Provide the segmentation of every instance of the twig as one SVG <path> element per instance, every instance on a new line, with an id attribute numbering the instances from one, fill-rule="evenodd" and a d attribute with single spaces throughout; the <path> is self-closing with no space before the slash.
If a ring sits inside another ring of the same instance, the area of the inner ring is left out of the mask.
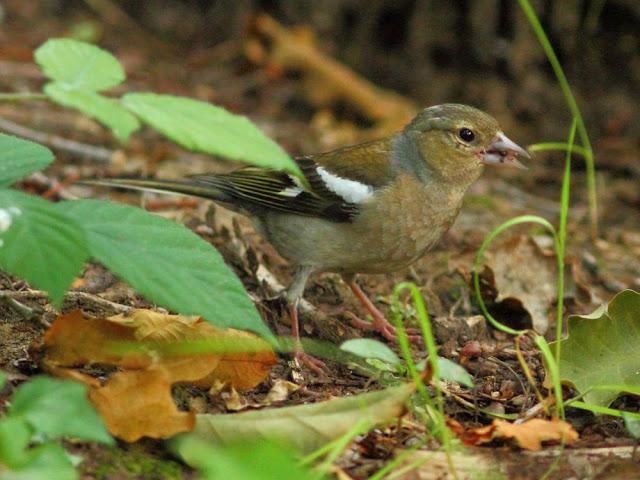
<path id="1" fill-rule="evenodd" d="M 119 313 L 129 313 L 134 307 L 129 306 L 117 303 L 111 301 L 90 293 L 79 291 L 70 291 L 65 294 L 65 300 L 80 302 L 90 302 L 96 305 L 113 310 Z M 36 290 L 27 290 L 25 291 L 4 291 L 0 292 L 0 296 L 9 299 L 49 299 L 47 292 Z"/>
<path id="2" fill-rule="evenodd" d="M 256 274 L 258 281 L 264 284 L 277 295 L 286 289 L 263 264 L 260 264 L 257 269 Z M 300 313 L 305 314 L 313 314 L 316 310 L 314 306 L 302 297 L 298 305 Z"/>
<path id="3" fill-rule="evenodd" d="M 549 406 L 546 401 L 538 403 L 529 409 L 519 418 L 513 423 L 518 424 L 523 423 L 532 418 L 537 417 L 541 413 L 547 411 Z"/>
<path id="4" fill-rule="evenodd" d="M 30 321 L 37 317 L 38 313 L 37 309 L 31 308 L 21 303 L 11 296 L 9 293 L 13 293 L 15 292 L 0 291 L 0 300 L 11 308 L 26 320 Z"/>
<path id="5" fill-rule="evenodd" d="M 61 150 L 80 155 L 80 156 L 104 163 L 111 163 L 117 152 L 105 148 L 81 143 L 76 141 L 63 138 L 52 134 L 36 131 L 13 122 L 5 118 L 0 117 L 0 129 L 12 134 Z"/>
<path id="6" fill-rule="evenodd" d="M 45 198 L 49 198 L 54 195 L 56 195 L 63 200 L 74 200 L 78 199 L 78 196 L 71 193 L 66 189 L 71 183 L 67 180 L 64 182 L 60 182 L 54 179 L 47 177 L 43 172 L 34 172 L 27 178 L 28 182 L 32 182 L 47 189 L 42 196 Z M 73 177 L 71 177 L 72 181 L 77 181 Z"/>
<path id="7" fill-rule="evenodd" d="M 0 93 L 0 101 L 13 101 L 36 100 L 44 100 L 48 98 L 45 94 L 36 92 L 16 92 L 14 93 Z"/>

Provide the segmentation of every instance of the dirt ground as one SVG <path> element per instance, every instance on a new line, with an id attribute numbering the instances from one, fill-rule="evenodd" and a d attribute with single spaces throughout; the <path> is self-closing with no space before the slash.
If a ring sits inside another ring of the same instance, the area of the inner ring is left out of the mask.
<path id="1" fill-rule="evenodd" d="M 38 90 L 44 80 L 32 60 L 32 50 L 47 39 L 83 30 L 124 62 L 129 78 L 123 89 L 185 95 L 211 101 L 248 116 L 293 155 L 318 152 L 364 136 L 378 122 L 346 100 L 316 102 L 303 73 L 256 63 L 248 30 L 228 31 L 227 37 L 214 41 L 193 27 L 175 27 L 196 15 L 191 2 L 167 2 L 165 14 L 145 18 L 139 7 L 128 10 L 125 24 L 80 2 L 7 2 L 0 34 L 0 91 Z M 384 276 L 361 276 L 360 283 L 383 310 L 388 309 L 394 285 L 403 280 L 415 281 L 425 296 L 442 356 L 463 362 L 477 386 L 447 397 L 446 413 L 466 426 L 484 425 L 490 421 L 477 407 L 499 413 L 522 413 L 538 403 L 523 373 L 511 338 L 486 326 L 469 283 L 474 255 L 485 236 L 497 225 L 515 215 L 537 214 L 557 223 L 563 156 L 560 152 L 539 153 L 529 162 L 529 171 L 489 171 L 471 188 L 459 218 L 438 247 L 406 271 Z M 43 174 L 26 180 L 20 187 L 39 195 L 61 182 L 51 198 L 104 197 L 140 206 L 183 223 L 217 247 L 257 301 L 258 310 L 277 334 L 289 334 L 287 314 L 257 273 L 256 265 L 263 265 L 284 285 L 293 271 L 274 249 L 255 233 L 248 220 L 209 203 L 148 194 L 112 192 L 65 184 L 68 179 L 109 175 L 156 175 L 163 178 L 234 168 L 221 160 L 184 151 L 147 129 L 135 135 L 128 146 L 122 148 L 104 128 L 78 114 L 41 102 L 0 104 L 0 118 L 106 150 L 112 161 L 100 161 L 88 155 L 56 149 L 56 163 Z M 570 278 L 565 313 L 587 313 L 625 288 L 640 289 L 640 195 L 638 61 L 636 54 L 621 58 L 631 71 L 615 79 L 620 66 L 605 64 L 596 79 L 567 55 L 568 70 L 592 136 L 598 170 L 599 238 L 590 235 L 584 166 L 578 157 L 573 175 L 568 252 Z M 338 35 L 319 39 L 316 47 L 367 76 L 380 86 L 396 91 L 420 106 L 452 100 L 475 104 L 498 117 L 509 137 L 524 145 L 545 141 L 565 141 L 570 120 L 559 89 L 548 69 L 534 67 L 524 83 L 520 65 L 494 66 L 485 72 L 482 64 L 465 68 L 418 61 L 414 76 L 426 75 L 421 88 L 417 79 L 402 81 L 408 74 L 374 53 L 366 68 L 355 53 L 344 46 L 344 38 Z M 640 478 L 638 461 L 629 454 L 634 444 L 620 420 L 568 408 L 567 418 L 580 434 L 580 440 L 565 451 L 551 478 Z M 1 290 L 21 293 L 16 298 L 29 307 L 39 306 L 44 314 L 36 321 L 25 321 L 10 306 L 0 305 L 0 367 L 17 382 L 41 371 L 33 349 L 57 312 L 23 281 L 0 274 Z M 86 459 L 80 467 L 86 478 L 188 478 L 193 473 L 169 457 L 158 441 L 144 441 L 111 449 L 85 444 L 67 445 Z M 259 402 L 278 378 L 302 384 L 281 406 L 313 402 L 380 388 L 381 383 L 348 365 L 329 361 L 331 376 L 325 380 L 297 367 L 284 356 L 265 382 L 245 396 L 249 402 Z M 362 334 L 350 327 L 347 312 L 362 312 L 355 299 L 337 275 L 323 274 L 311 278 L 304 296 L 317 310 L 302 317 L 304 336 L 338 343 Z M 110 303 L 139 307 L 153 307 L 100 265 L 89 264 L 74 285 L 75 294 L 66 299 L 63 312 L 79 308 L 90 313 L 114 313 Z M 419 432 L 410 425 L 374 431 L 360 438 L 336 464 L 354 478 L 366 478 L 390 460 L 396 450 L 411 446 Z M 539 478 L 555 460 L 553 455 L 522 454 L 506 444 L 493 444 L 478 450 L 489 459 L 500 459 L 509 478 Z M 519 328 L 530 326 L 532 319 L 519 301 L 489 301 L 490 310 L 507 325 Z M 624 2 L 614 2 L 605 15 L 595 52 L 610 45 L 615 12 Z M 523 351 L 537 382 L 542 385 L 545 370 L 534 346 L 524 344 Z M 524 227 L 504 235 L 506 243 L 521 235 L 531 236 L 548 259 L 549 243 L 541 233 Z M 186 389 L 175 393 L 187 409 L 202 392 Z M 515 260 L 513 268 L 534 283 L 545 280 Z M 625 395 L 613 406 L 638 411 L 638 400 Z M 227 412 L 224 403 L 209 400 L 202 412 Z M 622 37 L 639 46 L 638 35 L 621 23 Z M 297 18 L 272 6 L 283 25 Z M 495 298 L 500 293 L 487 277 L 484 293 Z M 424 352 L 415 348 L 416 359 L 424 358 Z M 527 49 L 539 48 L 530 37 Z"/>

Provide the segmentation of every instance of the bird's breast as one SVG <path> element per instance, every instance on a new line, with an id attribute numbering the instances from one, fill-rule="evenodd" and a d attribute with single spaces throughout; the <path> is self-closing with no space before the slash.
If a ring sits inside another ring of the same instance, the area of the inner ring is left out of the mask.
<path id="1" fill-rule="evenodd" d="M 347 273 L 385 273 L 406 267 L 433 247 L 454 221 L 460 207 L 462 195 L 438 185 L 425 185 L 409 175 L 398 178 L 392 186 L 378 191 L 371 200 L 363 204 L 357 217 L 351 223 L 337 223 L 318 218 L 279 214 L 275 213 L 263 220 L 267 236 L 282 255 L 300 264 L 313 265 L 319 270 Z"/>

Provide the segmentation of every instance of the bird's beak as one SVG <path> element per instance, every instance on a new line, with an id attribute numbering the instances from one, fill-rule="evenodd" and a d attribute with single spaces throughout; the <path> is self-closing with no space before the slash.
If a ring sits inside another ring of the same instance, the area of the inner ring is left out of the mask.
<path id="1" fill-rule="evenodd" d="M 487 164 L 514 167 L 524 169 L 529 168 L 519 161 L 517 157 L 521 157 L 529 159 L 531 158 L 528 152 L 511 140 L 502 132 L 498 132 L 495 138 L 489 147 L 481 153 L 482 161 Z"/>

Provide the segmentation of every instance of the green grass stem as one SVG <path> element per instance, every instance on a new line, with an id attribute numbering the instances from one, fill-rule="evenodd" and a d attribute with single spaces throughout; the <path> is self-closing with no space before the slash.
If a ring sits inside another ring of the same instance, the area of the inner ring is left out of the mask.
<path id="1" fill-rule="evenodd" d="M 597 237 L 598 231 L 597 193 L 596 188 L 595 169 L 595 165 L 592 147 L 581 112 L 572 91 L 566 76 L 548 37 L 537 16 L 529 0 L 518 0 L 521 7 L 546 55 L 553 70 L 571 113 L 577 124 L 577 131 L 584 150 L 587 174 L 587 178 L 588 198 L 590 213 L 591 232 L 593 237 Z"/>

